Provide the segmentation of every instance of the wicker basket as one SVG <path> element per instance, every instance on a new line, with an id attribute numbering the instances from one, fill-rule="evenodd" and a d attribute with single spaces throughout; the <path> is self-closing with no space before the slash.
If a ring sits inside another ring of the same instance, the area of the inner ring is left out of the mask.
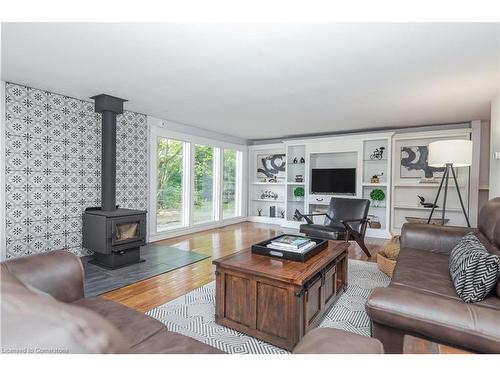
<path id="1" fill-rule="evenodd" d="M 394 236 L 390 241 L 386 243 L 384 247 L 377 255 L 377 260 L 378 268 L 383 272 L 390 277 L 392 277 L 396 263 L 400 250 L 400 245 L 399 236 Z"/>
<path id="2" fill-rule="evenodd" d="M 396 260 L 398 257 L 400 250 L 400 236 L 395 236 L 388 242 L 387 242 L 382 250 L 386 257 L 392 260 Z"/>
<path id="3" fill-rule="evenodd" d="M 396 260 L 389 259 L 382 251 L 378 253 L 377 254 L 377 260 L 378 268 L 383 272 L 390 277 L 392 277 L 396 264 Z"/>

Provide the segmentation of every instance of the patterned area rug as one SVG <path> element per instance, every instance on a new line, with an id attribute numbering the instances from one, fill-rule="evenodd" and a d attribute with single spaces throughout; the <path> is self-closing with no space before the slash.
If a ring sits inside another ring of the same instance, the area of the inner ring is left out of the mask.
<path id="1" fill-rule="evenodd" d="M 211 282 L 187 294 L 154 309 L 147 313 L 167 326 L 169 330 L 180 333 L 232 354 L 281 354 L 288 353 L 287 351 L 236 331 L 216 324 L 214 320 L 215 310 L 215 282 Z M 368 336 L 370 335 L 370 322 L 364 307 L 368 296 L 374 288 L 387 286 L 390 280 L 386 275 L 379 271 L 376 264 L 372 263 L 354 260 L 349 260 L 348 279 L 348 288 L 327 314 L 321 323 L 320 327 L 332 327 Z"/>

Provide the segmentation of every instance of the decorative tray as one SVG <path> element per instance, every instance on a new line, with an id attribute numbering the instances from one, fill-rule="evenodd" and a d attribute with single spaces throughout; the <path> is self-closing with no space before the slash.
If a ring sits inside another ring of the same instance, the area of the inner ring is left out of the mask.
<path id="1" fill-rule="evenodd" d="M 270 256 L 293 261 L 302 262 L 306 261 L 323 250 L 328 246 L 328 240 L 317 238 L 308 237 L 300 236 L 295 236 L 298 237 L 307 238 L 316 243 L 316 245 L 311 248 L 304 253 L 295 251 L 291 251 L 279 249 L 275 249 L 267 247 L 267 245 L 276 240 L 284 236 L 288 236 L 287 234 L 283 234 L 256 244 L 252 245 L 251 249 L 252 253 L 261 255 Z"/>

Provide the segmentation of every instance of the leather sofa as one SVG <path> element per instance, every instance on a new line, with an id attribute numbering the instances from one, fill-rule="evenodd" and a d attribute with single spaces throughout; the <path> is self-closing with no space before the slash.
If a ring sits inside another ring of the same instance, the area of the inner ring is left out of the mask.
<path id="1" fill-rule="evenodd" d="M 1 264 L 1 334 L 2 352 L 7 353 L 174 353 L 178 354 L 187 353 L 205 354 L 222 352 L 215 348 L 183 335 L 168 331 L 164 325 L 155 319 L 119 304 L 99 297 L 84 298 L 84 273 L 80 258 L 66 251 L 55 251 L 6 261 Z"/>
<path id="2" fill-rule="evenodd" d="M 388 288 L 378 288 L 373 291 L 367 302 L 366 309 L 372 321 L 372 335 L 383 343 L 386 353 L 401 353 L 403 349 L 403 341 L 406 334 L 470 351 L 484 353 L 500 353 L 500 279 L 489 297 L 480 302 L 471 304 L 465 303 L 457 296 L 449 272 L 449 253 L 458 241 L 470 231 L 474 231 L 490 253 L 500 255 L 500 197 L 491 200 L 483 207 L 479 215 L 477 229 L 421 224 L 405 224 L 402 229 L 401 238 L 401 249 L 392 279 Z"/>

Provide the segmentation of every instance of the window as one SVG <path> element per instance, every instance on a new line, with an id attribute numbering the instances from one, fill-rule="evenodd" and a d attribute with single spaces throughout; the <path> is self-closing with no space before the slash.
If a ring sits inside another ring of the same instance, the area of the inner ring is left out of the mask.
<path id="1" fill-rule="evenodd" d="M 184 222 L 183 217 L 183 210 L 184 162 L 184 142 L 165 138 L 159 137 L 157 141 L 157 182 L 156 213 L 157 232 L 159 232 L 178 227 L 183 226 Z"/>
<path id="2" fill-rule="evenodd" d="M 193 199 L 194 203 L 193 210 L 193 224 L 212 221 L 214 220 L 214 167 L 214 148 L 209 146 L 195 145 L 194 150 L 194 184 Z"/>
<path id="3" fill-rule="evenodd" d="M 222 215 L 223 219 L 232 218 L 240 215 L 239 201 L 240 191 L 239 183 L 240 179 L 239 175 L 240 171 L 239 164 L 240 166 L 241 152 L 233 150 L 227 149 L 223 153 L 223 175 L 222 198 Z"/>
<path id="4" fill-rule="evenodd" d="M 150 155 L 150 180 L 149 233 L 148 240 L 154 241 L 173 236 L 177 233 L 190 232 L 194 227 L 202 228 L 216 225 L 225 220 L 241 217 L 243 211 L 243 170 L 244 146 L 237 145 L 185 134 L 167 129 L 163 126 L 151 126 L 152 151 Z M 128 237 L 133 228 L 126 228 Z"/>

